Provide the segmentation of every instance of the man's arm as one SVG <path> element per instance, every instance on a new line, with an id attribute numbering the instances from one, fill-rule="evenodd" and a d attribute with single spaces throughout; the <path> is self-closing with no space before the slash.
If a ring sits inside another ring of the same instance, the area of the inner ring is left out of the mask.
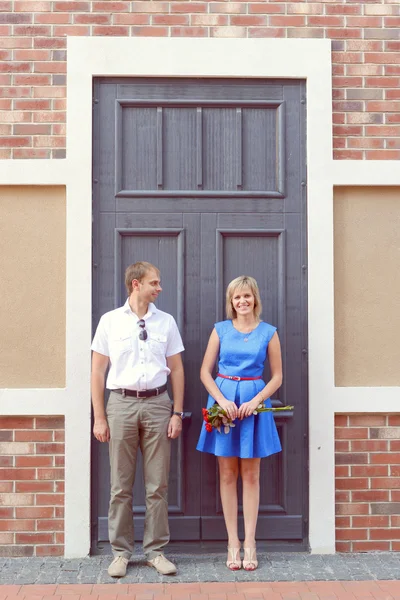
<path id="1" fill-rule="evenodd" d="M 110 438 L 110 434 L 105 411 L 104 399 L 105 385 L 105 377 L 109 361 L 109 357 L 94 351 L 92 357 L 91 388 L 93 412 L 94 414 L 94 423 L 93 432 L 95 437 L 101 442 L 108 442 Z"/>
<path id="2" fill-rule="evenodd" d="M 167 366 L 171 371 L 170 375 L 171 379 L 173 399 L 173 411 L 179 412 L 183 412 L 184 390 L 184 372 L 181 354 L 179 353 L 167 358 Z M 182 428 L 182 419 L 176 415 L 172 415 L 171 418 L 168 429 L 168 436 L 172 438 L 176 438 L 180 435 Z"/>

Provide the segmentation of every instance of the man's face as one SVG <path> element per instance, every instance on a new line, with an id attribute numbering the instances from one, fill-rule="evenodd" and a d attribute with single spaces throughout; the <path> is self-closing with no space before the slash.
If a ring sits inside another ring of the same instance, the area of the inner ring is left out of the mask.
<path id="1" fill-rule="evenodd" d="M 139 294 L 139 299 L 143 301 L 148 303 L 155 302 L 159 294 L 162 290 L 160 282 L 160 276 L 156 271 L 152 270 L 147 272 L 140 282 L 137 283 L 137 287 Z"/>

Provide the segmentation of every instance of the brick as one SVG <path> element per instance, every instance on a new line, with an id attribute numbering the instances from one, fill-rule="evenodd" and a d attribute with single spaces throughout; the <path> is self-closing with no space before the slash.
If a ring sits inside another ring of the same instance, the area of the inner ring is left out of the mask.
<path id="1" fill-rule="evenodd" d="M 0 13 L 0 23 L 3 24 L 14 24 L 31 23 L 32 21 L 32 14 L 5 13 Z"/>
<path id="2" fill-rule="evenodd" d="M 364 8 L 364 14 L 367 15 L 390 15 L 395 14 L 395 11 L 397 7 L 388 5 L 387 6 L 383 5 L 372 4 L 370 5 L 366 4 Z"/>
<path id="3" fill-rule="evenodd" d="M 91 13 L 87 14 L 78 14 L 73 16 L 73 20 L 74 24 L 86 25 L 91 24 L 100 24 L 104 25 L 107 24 L 111 24 L 111 15 L 103 14 L 96 14 Z"/>
<path id="4" fill-rule="evenodd" d="M 391 477 L 387 477 L 387 478 L 382 477 L 380 478 L 375 478 L 371 480 L 371 487 L 374 489 L 385 489 L 400 488 L 400 478 Z"/>
<path id="5" fill-rule="evenodd" d="M 46 61 L 50 60 L 50 50 L 41 50 L 23 49 L 18 50 L 14 50 L 14 59 L 18 61 L 32 61 L 41 60 Z"/>
<path id="6" fill-rule="evenodd" d="M 353 16 L 351 15 L 347 17 L 346 24 L 347 27 L 373 28 L 381 27 L 383 23 L 382 17 L 370 16 Z"/>
<path id="7" fill-rule="evenodd" d="M 390 518 L 390 525 L 393 527 L 400 527 L 400 515 L 392 515 Z M 386 524 L 382 526 L 389 526 L 389 523 Z"/>
<path id="8" fill-rule="evenodd" d="M 44 507 L 42 506 L 38 507 L 19 507 L 15 509 L 15 515 L 17 519 L 48 519 L 54 517 L 54 507 Z"/>
<path id="9" fill-rule="evenodd" d="M 398 466 L 391 466 L 390 469 L 390 476 L 393 477 L 399 477 L 400 475 L 400 465 L 396 465 Z M 399 145 L 400 144 L 400 140 L 396 140 L 397 145 Z"/>
<path id="10" fill-rule="evenodd" d="M 33 147 L 48 147 L 52 148 L 57 147 L 64 148 L 66 144 L 65 137 L 62 136 L 58 137 L 54 136 L 37 136 L 33 138 Z"/>
<path id="11" fill-rule="evenodd" d="M 351 88 L 362 87 L 363 83 L 363 79 L 360 77 L 334 77 L 333 80 L 333 84 L 335 88 L 341 87 L 346 88 Z"/>
<path id="12" fill-rule="evenodd" d="M 49 493 L 47 494 L 37 494 L 36 499 L 36 505 L 39 506 L 45 505 L 43 506 L 49 505 L 53 506 L 57 505 L 62 506 L 64 505 L 64 494 L 60 493 L 54 494 Z"/>
<path id="13" fill-rule="evenodd" d="M 12 441 L 13 439 L 13 431 L 1 431 L 0 429 L 0 442 L 8 441 Z"/>
<path id="14" fill-rule="evenodd" d="M 10 456 L 0 456 L 0 467 L 13 467 L 14 465 L 14 457 Z M 10 134 L 11 132 L 11 125 L 0 125 L 0 131 L 2 131 L 1 127 L 8 127 L 9 129 Z"/>
<path id="15" fill-rule="evenodd" d="M 211 37 L 222 38 L 242 38 L 246 37 L 246 28 L 242 27 L 228 26 L 227 27 L 221 26 L 223 27 L 213 27 L 211 30 Z"/>
<path id="16" fill-rule="evenodd" d="M 10 507 L 0 507 L 0 519 L 13 519 L 14 517 L 14 509 Z"/>
<path id="17" fill-rule="evenodd" d="M 65 442 L 65 431 L 63 430 L 57 430 L 59 431 L 54 431 L 54 441 L 57 442 Z"/>
<path id="18" fill-rule="evenodd" d="M 0 533 L 0 544 L 4 545 L 5 544 L 12 544 L 14 541 L 14 534 L 12 533 Z"/>
<path id="19" fill-rule="evenodd" d="M 383 50 L 383 41 L 374 41 L 376 40 L 371 41 L 359 39 L 355 40 L 348 39 L 345 41 L 346 51 L 362 51 L 379 52 Z"/>
<path id="20" fill-rule="evenodd" d="M 66 94 L 66 89 L 62 86 L 37 86 L 33 88 L 33 94 L 34 98 L 54 98 L 59 97 L 63 98 Z"/>
<path id="21" fill-rule="evenodd" d="M 91 8 L 90 6 L 90 2 L 82 2 L 74 0 L 76 1 L 64 2 L 57 2 L 57 1 L 53 3 L 53 11 L 70 12 L 90 12 Z M 110 5 L 110 10 L 114 10 L 111 7 Z"/>
<path id="22" fill-rule="evenodd" d="M 51 105 L 50 100 L 25 99 L 21 100 L 15 102 L 14 105 L 17 110 L 46 110 L 50 109 Z"/>
<path id="23" fill-rule="evenodd" d="M 64 467 L 65 465 L 65 456 L 62 456 L 58 455 L 54 457 L 54 462 L 56 467 Z M 65 150 L 61 150 L 57 152 L 59 152 L 64 153 L 64 157 L 65 157 Z M 56 152 L 58 151 L 53 151 Z"/>
<path id="24" fill-rule="evenodd" d="M 389 525 L 389 516 L 380 516 L 374 515 L 376 516 L 352 516 L 352 523 L 353 527 L 358 528 L 363 527 L 367 528 L 380 527 L 385 527 Z"/>
<path id="25" fill-rule="evenodd" d="M 400 93 L 399 89 L 394 89 L 396 90 L 385 90 L 385 99 L 388 100 L 399 100 L 400 98 Z"/>
<path id="26" fill-rule="evenodd" d="M 26 519 L 22 520 L 21 519 L 17 520 L 10 519 L 6 520 L 0 520 L 0 531 L 34 531 L 35 527 L 35 521 Z"/>
<path id="27" fill-rule="evenodd" d="M 32 557 L 34 553 L 34 546 L 21 545 L 15 546 L 6 546 L 0 547 L 0 556 L 5 557 Z M 12 596 L 9 596 L 10 600 L 11 600 Z"/>
<path id="28" fill-rule="evenodd" d="M 0 482 L 0 493 L 4 493 L 13 492 L 13 488 L 14 488 L 13 482 Z M 2 504 L 1 499 L 0 497 L 0 505 Z"/>
<path id="29" fill-rule="evenodd" d="M 346 503 L 351 501 L 350 492 L 351 491 L 336 491 L 335 494 L 335 501 L 338 503 Z"/>
<path id="30" fill-rule="evenodd" d="M 55 535 L 55 543 L 58 544 L 64 544 L 65 542 L 65 536 L 63 532 L 56 532 Z"/>
<path id="31" fill-rule="evenodd" d="M 306 18 L 301 15 L 272 15 L 270 17 L 269 24 L 274 27 L 301 27 L 306 25 Z"/>
<path id="32" fill-rule="evenodd" d="M 384 27 L 387 28 L 391 28 L 389 27 L 395 28 L 399 28 L 400 26 L 400 17 L 385 17 L 384 20 Z"/>
<path id="33" fill-rule="evenodd" d="M 389 51 L 398 52 L 400 51 L 400 40 L 398 41 L 388 41 L 384 42 L 385 46 L 385 51 Z"/>
<path id="34" fill-rule="evenodd" d="M 36 556 L 63 556 L 64 552 L 64 547 L 61 545 L 49 545 L 45 546 L 37 546 L 36 549 Z"/>
<path id="35" fill-rule="evenodd" d="M 35 62 L 34 67 L 34 72 L 41 73 L 55 73 L 59 74 L 62 73 L 66 73 L 66 62 L 57 62 L 53 61 L 51 62 Z"/>
<path id="36" fill-rule="evenodd" d="M 58 37 L 67 36 L 89 36 L 90 32 L 90 27 L 82 25 L 58 25 L 53 28 L 53 35 Z"/>
<path id="37" fill-rule="evenodd" d="M 66 13 L 55 13 L 54 12 L 47 14 L 35 14 L 35 23 L 46 24 L 66 24 L 71 23 L 72 14 Z"/>
<path id="38" fill-rule="evenodd" d="M 51 27 L 42 25 L 24 25 L 22 26 L 14 26 L 14 34 L 21 36 L 51 36 Z"/>
<path id="39" fill-rule="evenodd" d="M 350 471 L 349 466 L 345 465 L 340 465 L 335 467 L 335 476 L 338 477 L 345 477 L 350 475 Z"/>
<path id="40" fill-rule="evenodd" d="M 389 502 L 389 491 L 385 490 L 364 490 L 362 491 L 352 491 L 352 501 L 357 502 Z"/>
<path id="41" fill-rule="evenodd" d="M 66 38 L 33 38 L 34 48 L 42 48 L 57 49 L 66 47 Z"/>
<path id="42" fill-rule="evenodd" d="M 388 475 L 388 466 L 379 464 L 380 465 L 374 465 L 371 464 L 367 465 L 357 465 L 351 467 L 351 477 L 384 477 Z"/>
<path id="43" fill-rule="evenodd" d="M 171 13 L 184 13 L 188 14 L 195 13 L 207 13 L 207 4 L 204 2 L 171 2 L 170 6 L 171 10 Z"/>
<path id="44" fill-rule="evenodd" d="M 0 419 L 0 429 L 4 430 L 5 429 L 33 429 L 34 419 L 30 417 L 22 417 L 6 416 L 2 416 Z"/>
<path id="45" fill-rule="evenodd" d="M 64 478 L 64 469 L 60 468 L 56 469 L 46 469 L 41 468 L 37 469 L 37 479 L 44 480 L 63 480 Z"/>
<path id="46" fill-rule="evenodd" d="M 370 530 L 370 540 L 400 540 L 400 528 L 392 528 L 394 527 L 386 529 L 380 528 L 376 528 Z"/>
<path id="47" fill-rule="evenodd" d="M 52 10 L 52 2 L 48 1 L 37 1 L 33 0 L 25 1 L 21 1 L 15 0 L 14 3 L 13 10 L 16 12 L 43 12 Z"/>
<path id="48" fill-rule="evenodd" d="M 336 453 L 347 452 L 350 450 L 350 442 L 346 440 L 335 440 L 335 449 Z M 347 132 L 346 134 L 342 133 L 342 135 L 347 135 Z M 337 131 L 337 134 L 339 134 L 339 131 Z M 335 126 L 334 128 L 334 133 L 335 131 Z"/>
<path id="49" fill-rule="evenodd" d="M 364 39 L 368 39 L 397 40 L 398 38 L 398 31 L 391 29 L 384 29 L 368 28 L 363 31 Z"/>
<path id="50" fill-rule="evenodd" d="M 368 464 L 368 454 L 356 453 L 337 453 L 335 458 L 336 464 L 340 465 L 349 464 L 349 465 L 354 464 Z"/>
<path id="51" fill-rule="evenodd" d="M 400 464 L 400 453 L 388 452 L 386 453 L 378 453 L 370 455 L 370 460 L 371 464 L 380 465 L 396 464 Z"/>
<path id="52" fill-rule="evenodd" d="M 339 541 L 338 543 L 337 541 L 335 545 L 337 553 L 338 552 L 344 553 L 347 552 L 351 552 L 351 543 L 349 542 L 345 542 Z"/>
<path id="53" fill-rule="evenodd" d="M 388 418 L 388 424 L 389 426 L 400 427 L 400 415 L 389 415 Z M 398 80 L 399 82 L 400 80 L 400 79 Z"/>
<path id="54" fill-rule="evenodd" d="M 153 13 L 168 13 L 170 6 L 168 2 L 160 2 L 156 0 L 151 2 L 138 0 L 132 4 L 132 12 Z"/>
<path id="55" fill-rule="evenodd" d="M 47 442 L 51 442 L 53 437 L 52 431 L 22 430 L 15 432 L 15 441 L 38 442 L 36 441 Z"/>
<path id="56" fill-rule="evenodd" d="M 384 68 L 384 72 L 383 74 L 387 76 L 396 75 L 400 75 L 400 66 L 396 65 L 386 65 Z"/>
<path id="57" fill-rule="evenodd" d="M 62 159 L 66 158 L 66 149 L 55 149 L 51 151 L 51 158 L 58 159 Z"/>
<path id="58" fill-rule="evenodd" d="M 299 3 L 294 2 L 287 4 L 287 10 L 288 14 L 315 14 L 319 15 L 323 13 L 323 5 L 320 3 Z"/>
<path id="59" fill-rule="evenodd" d="M 0 469 L 0 479 L 4 481 L 5 480 L 21 480 L 34 479 L 36 474 L 36 469 L 10 469 Z"/>
<path id="60" fill-rule="evenodd" d="M 289 38 L 324 38 L 324 32 L 323 28 L 309 28 L 303 27 L 305 28 L 290 28 L 286 30 L 287 36 Z M 334 68 L 333 73 L 335 74 Z"/>
<path id="61" fill-rule="evenodd" d="M 341 490 L 350 490 L 369 489 L 369 482 L 367 478 L 359 478 L 353 477 L 351 478 L 337 478 L 335 483 L 336 489 Z"/>
<path id="62" fill-rule="evenodd" d="M 54 537 L 52 533 L 16 533 L 15 540 L 16 544 L 50 544 L 54 541 L 53 537 Z"/>
<path id="63" fill-rule="evenodd" d="M 369 87 L 377 87 L 382 88 L 391 87 L 395 88 L 400 86 L 400 78 L 392 77 L 367 77 L 365 80 L 366 85 Z M 393 426 L 393 422 L 391 422 L 391 415 L 389 415 L 389 426 Z"/>
<path id="64" fill-rule="evenodd" d="M 350 138 L 347 141 L 347 146 L 350 148 L 384 148 L 384 140 L 380 139 L 372 138 L 361 138 L 363 137 L 354 139 Z"/>
<path id="65" fill-rule="evenodd" d="M 345 503 L 341 504 L 336 504 L 336 515 L 364 515 L 368 514 L 369 510 L 368 504 L 358 503 Z"/>
<path id="66" fill-rule="evenodd" d="M 388 451 L 388 442 L 383 440 L 355 440 L 351 442 L 351 448 L 352 452 L 371 452 Z"/>
<path id="67" fill-rule="evenodd" d="M 0 89 L 0 96 L 10 98 L 14 98 L 29 97 L 31 93 L 31 88 L 29 87 L 14 87 L 9 88 L 5 87 Z"/>
<path id="68" fill-rule="evenodd" d="M 332 39 L 357 39 L 362 38 L 363 29 L 353 29 L 347 28 L 337 29 L 339 28 L 334 29 L 328 28 L 330 29 L 325 29 L 326 34 Z"/>
<path id="69" fill-rule="evenodd" d="M 325 10 L 326 14 L 361 15 L 362 13 L 362 5 L 360 3 L 347 5 L 336 3 L 332 4 L 325 4 Z"/>
<path id="70" fill-rule="evenodd" d="M 50 158 L 50 152 L 41 149 L 27 148 L 18 148 L 13 151 L 13 158 L 21 159 L 34 158 Z"/>
<path id="71" fill-rule="evenodd" d="M 282 14 L 286 11 L 284 5 L 275 3 L 255 3 L 249 2 L 247 5 L 249 14 L 260 14 L 258 13 L 267 14 Z M 288 5 L 288 12 L 290 12 L 289 8 L 292 4 Z M 221 10 L 222 13 L 226 11 Z M 215 10 L 214 12 L 220 12 Z"/>
<path id="72" fill-rule="evenodd" d="M 55 518 L 64 518 L 65 511 L 63 506 L 56 506 L 54 507 L 55 511 Z"/>
<path id="73" fill-rule="evenodd" d="M 42 520 L 38 520 L 37 523 L 37 530 L 40 531 L 63 531 L 64 529 L 64 521 L 60 519 L 44 519 Z"/>
<path id="74" fill-rule="evenodd" d="M 92 2 L 92 11 L 95 12 L 99 11 L 114 12 L 120 11 L 125 12 L 127 8 L 126 3 L 122 1 L 116 2 L 109 0 L 108 1 L 96 2 Z M 87 12 L 89 11 L 84 11 Z"/>
<path id="75" fill-rule="evenodd" d="M 266 26 L 268 22 L 268 17 L 261 15 L 231 15 L 230 20 L 230 24 L 233 26 Z"/>
<path id="76" fill-rule="evenodd" d="M 33 454 L 34 449 L 34 445 L 32 443 L 22 442 L 0 442 L 0 455 L 12 455 Z M 18 138 L 16 140 L 18 143 L 12 145 L 27 145 L 23 142 L 28 138 Z"/>
<path id="77" fill-rule="evenodd" d="M 384 74 L 382 66 L 378 65 L 362 64 L 347 64 L 346 67 L 346 75 L 356 76 L 357 75 L 367 76 L 370 75 L 382 75 Z"/>
<path id="78" fill-rule="evenodd" d="M 92 34 L 96 36 L 118 36 L 125 37 L 129 35 L 129 28 L 125 26 L 93 26 Z"/>
<path id="79" fill-rule="evenodd" d="M 371 514 L 376 515 L 385 515 L 400 514 L 400 502 L 392 502 L 390 503 L 380 503 L 376 504 L 372 503 L 370 507 L 371 509 Z"/>
<path id="80" fill-rule="evenodd" d="M 356 428 L 347 427 L 345 428 L 335 428 L 335 435 L 336 439 L 363 439 L 367 438 L 368 434 L 368 428 L 360 428 L 362 427 Z"/>
<path id="81" fill-rule="evenodd" d="M 336 529 L 336 539 L 340 541 L 365 540 L 369 539 L 368 538 L 368 529 Z"/>
<path id="82" fill-rule="evenodd" d="M 150 25 L 150 15 L 148 14 L 130 13 L 132 14 L 117 14 L 113 16 L 113 25 Z"/>
<path id="83" fill-rule="evenodd" d="M 350 423 L 350 426 L 364 426 L 368 427 L 377 426 L 385 426 L 387 423 L 387 419 L 386 415 L 370 415 L 366 414 L 364 415 L 350 415 L 349 419 Z"/>
<path id="84" fill-rule="evenodd" d="M 360 160 L 364 157 L 362 151 L 354 150 L 335 150 L 334 153 L 334 160 Z"/>
<path id="85" fill-rule="evenodd" d="M 348 516 L 336 516 L 335 521 L 336 527 L 341 528 L 347 528 L 351 526 L 351 518 Z"/>
<path id="86" fill-rule="evenodd" d="M 370 439 L 400 439 L 400 427 L 394 428 L 370 428 Z M 398 135 L 400 132 L 400 128 L 390 128 L 380 127 L 381 135 Z M 367 131 L 367 135 L 372 135 L 372 130 L 369 134 Z M 371 127 L 367 129 L 372 129 Z"/>
<path id="87" fill-rule="evenodd" d="M 55 482 L 55 492 L 58 493 L 64 493 L 65 491 L 65 482 L 63 481 L 59 481 Z"/>
<path id="88" fill-rule="evenodd" d="M 166 37 L 169 35 L 169 31 L 167 27 L 154 27 L 156 26 L 141 27 L 131 26 L 131 36 L 158 37 Z"/>
<path id="89" fill-rule="evenodd" d="M 23 481 L 15 483 L 15 491 L 19 493 L 30 492 L 34 493 L 41 492 L 52 492 L 54 488 L 53 482 L 41 481 Z"/>
<path id="90" fill-rule="evenodd" d="M 381 551 L 386 551 L 390 550 L 390 542 L 372 541 L 354 541 L 353 544 L 353 552 Z"/>
<path id="91" fill-rule="evenodd" d="M 248 30 L 248 37 L 253 38 L 258 38 L 256 37 L 265 38 L 281 38 L 285 37 L 285 33 L 286 33 L 284 28 L 274 28 L 270 27 L 266 28 L 256 27 L 249 27 Z"/>

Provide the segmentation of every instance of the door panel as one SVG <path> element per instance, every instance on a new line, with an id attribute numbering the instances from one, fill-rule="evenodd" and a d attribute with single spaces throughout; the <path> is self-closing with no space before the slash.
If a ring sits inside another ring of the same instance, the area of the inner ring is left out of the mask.
<path id="1" fill-rule="evenodd" d="M 195 451 L 202 421 L 201 409 L 208 397 L 199 379 L 199 370 L 208 338 L 215 322 L 224 318 L 225 290 L 230 280 L 244 273 L 254 276 L 259 283 L 263 306 L 263 319 L 278 327 L 283 352 L 284 382 L 272 400 L 274 406 L 294 404 L 294 412 L 281 413 L 275 418 L 284 451 L 262 461 L 260 514 L 256 536 L 261 540 L 280 540 L 305 547 L 307 536 L 307 328 L 305 198 L 305 130 L 304 83 L 297 81 L 166 79 L 100 79 L 95 83 L 94 126 L 94 227 L 93 328 L 102 314 L 125 302 L 124 273 L 127 264 L 146 259 L 160 267 L 163 291 L 156 304 L 176 318 L 185 344 L 185 409 L 192 417 L 184 421 L 183 435 L 173 443 L 169 496 L 171 536 L 173 540 L 225 540 L 226 536 L 218 488 L 216 457 Z M 93 478 L 93 517 L 94 541 L 106 540 L 109 487 L 107 447 L 93 443 L 94 466 L 98 476 Z M 139 461 L 134 490 L 135 538 L 142 539 L 145 501 L 142 478 L 142 465 Z M 270 375 L 266 364 L 265 377 Z"/>

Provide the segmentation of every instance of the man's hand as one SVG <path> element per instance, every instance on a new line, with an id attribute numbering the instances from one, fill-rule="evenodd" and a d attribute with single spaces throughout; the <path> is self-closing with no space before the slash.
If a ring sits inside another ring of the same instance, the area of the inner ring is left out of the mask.
<path id="1" fill-rule="evenodd" d="M 172 439 L 178 438 L 182 430 L 182 420 L 180 416 L 176 415 L 172 415 L 168 426 L 168 437 Z"/>
<path id="2" fill-rule="evenodd" d="M 94 422 L 93 432 L 94 436 L 98 441 L 103 442 L 109 442 L 110 438 L 110 433 L 109 426 L 107 420 L 108 419 L 99 419 Z"/>

